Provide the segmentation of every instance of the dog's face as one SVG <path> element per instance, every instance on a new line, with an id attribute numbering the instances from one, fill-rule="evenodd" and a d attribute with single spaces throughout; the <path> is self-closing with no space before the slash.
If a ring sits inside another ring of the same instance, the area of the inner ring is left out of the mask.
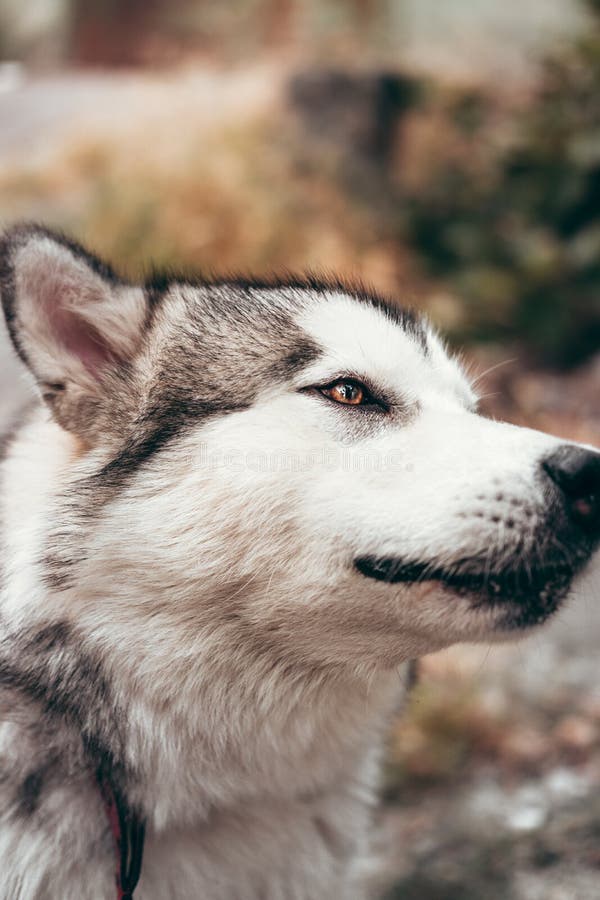
<path id="1" fill-rule="evenodd" d="M 457 364 L 425 323 L 380 301 L 333 286 L 223 283 L 209 286 L 174 280 L 144 288 L 127 286 L 79 248 L 38 229 L 20 229 L 5 238 L 0 266 L 2 297 L 14 343 L 35 376 L 54 419 L 72 436 L 70 460 L 55 501 L 56 518 L 39 549 L 45 578 L 55 592 L 73 591 L 77 597 L 115 597 L 93 614 L 162 618 L 192 634 L 212 620 L 292 658 L 316 665 L 389 665 L 458 641 L 504 638 L 544 621 L 560 606 L 600 539 L 600 457 L 591 450 L 478 416 L 474 392 Z"/>

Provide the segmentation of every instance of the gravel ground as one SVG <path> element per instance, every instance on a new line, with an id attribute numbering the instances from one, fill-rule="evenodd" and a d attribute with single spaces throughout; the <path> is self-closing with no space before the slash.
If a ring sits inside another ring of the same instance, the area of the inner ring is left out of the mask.
<path id="1" fill-rule="evenodd" d="M 566 768 L 555 769 L 546 777 L 512 785 L 500 784 L 494 771 L 480 771 L 464 784 L 442 792 L 432 793 L 387 814 L 386 823 L 388 840 L 395 851 L 390 853 L 390 867 L 395 870 L 395 886 L 386 896 L 386 900 L 554 900 L 596 900 L 600 895 L 600 799 L 598 792 L 600 770 L 597 761 L 594 770 L 579 772 Z"/>

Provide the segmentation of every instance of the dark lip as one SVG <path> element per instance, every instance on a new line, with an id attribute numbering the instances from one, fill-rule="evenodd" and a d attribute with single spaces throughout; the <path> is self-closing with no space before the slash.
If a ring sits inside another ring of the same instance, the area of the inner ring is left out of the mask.
<path id="1" fill-rule="evenodd" d="M 500 571 L 491 571 L 479 560 L 460 560 L 450 569 L 430 563 L 407 561 L 392 557 L 361 556 L 354 560 L 354 566 L 365 577 L 391 584 L 412 584 L 424 582 L 438 582 L 457 594 L 471 598 L 473 609 L 505 606 L 507 614 L 504 625 L 511 628 L 521 627 L 542 622 L 555 611 L 570 589 L 573 578 L 580 566 L 556 563 L 535 569 L 521 567 L 505 568 Z"/>

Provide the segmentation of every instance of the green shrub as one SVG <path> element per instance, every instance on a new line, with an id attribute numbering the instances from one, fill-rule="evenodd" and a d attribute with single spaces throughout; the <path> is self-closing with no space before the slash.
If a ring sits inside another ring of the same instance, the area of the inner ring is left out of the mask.
<path id="1" fill-rule="evenodd" d="M 588 0 L 589 26 L 581 36 L 543 61 L 539 88 L 527 108 L 518 113 L 509 148 L 497 153 L 492 165 L 479 172 L 467 155 L 447 160 L 432 172 L 428 182 L 402 198 L 405 236 L 427 273 L 447 283 L 466 303 L 459 339 L 523 341 L 542 362 L 563 367 L 574 364 L 600 349 L 600 0 Z M 486 141 L 485 97 L 457 105 L 454 127 L 470 129 L 471 140 Z"/>

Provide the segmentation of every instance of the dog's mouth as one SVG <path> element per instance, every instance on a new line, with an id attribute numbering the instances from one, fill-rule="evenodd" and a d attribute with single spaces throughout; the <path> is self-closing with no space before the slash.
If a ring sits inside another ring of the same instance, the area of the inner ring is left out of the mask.
<path id="1" fill-rule="evenodd" d="M 472 609 L 503 607 L 506 613 L 502 618 L 501 627 L 510 628 L 528 627 L 545 621 L 558 607 L 569 591 L 575 574 L 581 567 L 583 560 L 575 562 L 556 562 L 538 567 L 519 565 L 495 570 L 483 561 L 471 559 L 458 560 L 452 567 L 442 567 L 430 562 L 409 562 L 393 557 L 362 556 L 354 560 L 354 567 L 366 577 L 391 584 L 414 584 L 428 582 L 437 582 L 458 595 L 472 599 Z"/>

